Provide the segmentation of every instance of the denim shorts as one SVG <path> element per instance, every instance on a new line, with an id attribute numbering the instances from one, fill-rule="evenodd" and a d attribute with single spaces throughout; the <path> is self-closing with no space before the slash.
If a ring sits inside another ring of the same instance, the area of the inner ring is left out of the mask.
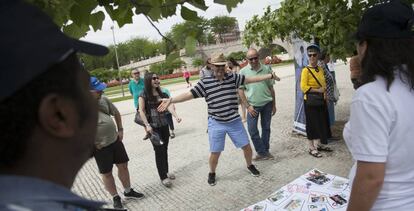
<path id="1" fill-rule="evenodd" d="M 208 119 L 208 131 L 210 148 L 210 152 L 221 152 L 224 150 L 226 133 L 228 134 L 233 143 L 237 148 L 241 148 L 249 144 L 249 140 L 248 136 L 240 117 L 230 122 L 223 122 L 217 121 L 210 117 Z"/>

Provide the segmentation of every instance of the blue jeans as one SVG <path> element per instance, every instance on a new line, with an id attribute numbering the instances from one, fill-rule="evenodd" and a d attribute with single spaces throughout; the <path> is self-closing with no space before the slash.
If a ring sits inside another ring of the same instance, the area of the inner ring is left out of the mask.
<path id="1" fill-rule="evenodd" d="M 333 101 L 329 101 L 328 99 L 328 106 L 327 104 L 328 108 L 329 120 L 329 125 L 332 126 L 334 124 L 335 120 L 335 105 Z"/>
<path id="2" fill-rule="evenodd" d="M 269 146 L 270 134 L 271 130 L 270 129 L 272 114 L 272 102 L 270 102 L 260 107 L 254 107 L 254 108 L 258 114 L 256 117 L 252 117 L 248 112 L 247 116 L 247 120 L 248 130 L 249 133 L 254 146 L 257 153 L 262 156 L 266 156 L 269 152 Z M 262 129 L 261 138 L 260 136 L 258 128 L 258 119 L 260 115 L 261 121 L 261 125 Z"/>

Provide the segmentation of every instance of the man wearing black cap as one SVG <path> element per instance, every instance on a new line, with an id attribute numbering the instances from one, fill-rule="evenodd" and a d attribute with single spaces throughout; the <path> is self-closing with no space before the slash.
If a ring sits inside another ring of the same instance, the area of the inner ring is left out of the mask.
<path id="1" fill-rule="evenodd" d="M 9 1 L 0 2 L 0 24 L 2 28 L 0 35 L 0 56 L 1 60 L 0 75 L 0 147 L 0 210 L 97 210 L 103 203 L 86 200 L 72 193 L 70 189 L 80 168 L 92 155 L 96 130 L 97 114 L 97 103 L 89 91 L 89 75 L 83 69 L 75 52 L 81 52 L 93 55 L 104 55 L 109 51 L 105 47 L 79 41 L 65 36 L 55 24 L 44 14 L 36 8 L 19 1 Z"/>
<path id="2" fill-rule="evenodd" d="M 414 157 L 414 128 L 413 124 L 414 114 L 412 110 L 414 106 L 414 35 L 413 31 L 414 11 L 411 5 L 405 4 L 397 0 L 395 0 L 373 6 L 365 11 L 356 33 L 358 57 L 361 63 L 361 74 L 359 78 L 361 85 L 356 91 L 352 101 L 349 120 L 344 129 L 344 139 L 353 157 L 356 162 L 350 172 L 350 184 L 352 188 L 348 207 L 348 211 L 383 210 L 414 210 L 414 167 L 413 163 Z"/>

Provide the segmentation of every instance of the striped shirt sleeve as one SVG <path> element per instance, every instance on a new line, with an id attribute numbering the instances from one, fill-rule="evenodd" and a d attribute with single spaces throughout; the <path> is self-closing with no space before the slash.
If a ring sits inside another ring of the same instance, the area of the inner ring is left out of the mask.
<path id="1" fill-rule="evenodd" d="M 194 98 L 199 98 L 206 97 L 206 93 L 203 81 L 202 80 L 198 82 L 191 90 L 191 92 Z"/>
<path id="2" fill-rule="evenodd" d="M 238 74 L 234 74 L 233 73 L 234 77 L 236 88 L 238 88 L 243 85 L 244 85 L 245 81 L 245 75 Z"/>

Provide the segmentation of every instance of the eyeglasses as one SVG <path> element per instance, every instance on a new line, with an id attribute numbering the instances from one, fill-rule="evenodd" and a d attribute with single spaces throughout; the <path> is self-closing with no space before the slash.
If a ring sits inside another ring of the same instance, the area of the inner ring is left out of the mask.
<path id="1" fill-rule="evenodd" d="M 152 77 L 152 80 L 159 80 L 159 77 Z"/>
<path id="2" fill-rule="evenodd" d="M 318 54 L 314 53 L 315 54 L 308 54 L 308 57 L 317 57 Z"/>
<path id="3" fill-rule="evenodd" d="M 258 57 L 251 57 L 253 58 L 248 58 L 249 61 L 258 60 Z"/>
<path id="4" fill-rule="evenodd" d="M 137 75 L 141 74 L 139 73 L 141 72 L 135 72 L 132 74 Z"/>

